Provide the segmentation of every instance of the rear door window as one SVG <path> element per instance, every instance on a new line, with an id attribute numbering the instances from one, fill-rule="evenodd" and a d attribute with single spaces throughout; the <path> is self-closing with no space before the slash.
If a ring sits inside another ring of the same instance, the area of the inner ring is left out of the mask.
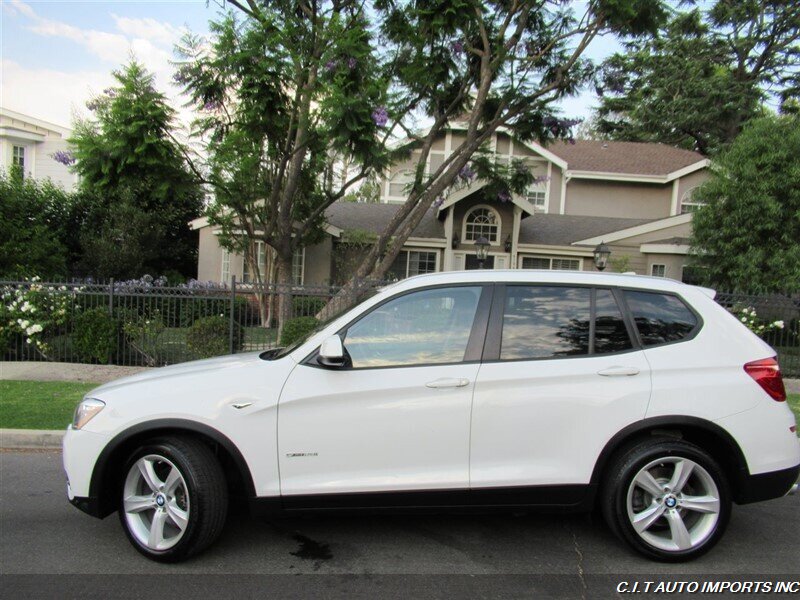
<path id="1" fill-rule="evenodd" d="M 590 328 L 590 288 L 579 288 L 540 286 L 509 286 L 506 291 L 506 297 L 500 353 L 500 360 L 540 359 L 557 357 L 585 355 L 589 354 Z"/>
<path id="2" fill-rule="evenodd" d="M 628 306 L 632 315 L 642 343 L 646 347 L 680 341 L 692 335 L 698 325 L 698 319 L 680 298 L 673 295 L 654 292 L 626 291 L 625 295 Z"/>

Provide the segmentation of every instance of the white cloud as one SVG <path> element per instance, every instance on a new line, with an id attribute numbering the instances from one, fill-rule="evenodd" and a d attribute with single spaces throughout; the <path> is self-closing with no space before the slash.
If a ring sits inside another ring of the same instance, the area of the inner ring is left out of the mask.
<path id="1" fill-rule="evenodd" d="M 26 28 L 36 35 L 66 42 L 63 51 L 68 52 L 70 42 L 78 45 L 98 59 L 97 69 L 78 71 L 63 71 L 25 68 L 18 62 L 5 57 L 2 61 L 0 105 L 63 125 L 71 124 L 73 114 L 86 115 L 85 102 L 114 83 L 111 71 L 125 63 L 133 56 L 149 70 L 155 74 L 157 87 L 166 93 L 182 122 L 187 123 L 192 119 L 192 113 L 182 107 L 184 100 L 171 80 L 174 70 L 170 62 L 173 58 L 172 48 L 184 33 L 183 28 L 149 18 L 127 18 L 112 14 L 116 31 L 85 29 L 61 21 L 42 17 L 31 5 L 18 0 L 2 3 L 12 17 L 27 20 Z"/>
<path id="2" fill-rule="evenodd" d="M 0 79 L 3 83 L 0 93 L 0 105 L 59 125 L 70 127 L 74 116 L 87 116 L 88 112 L 85 107 L 85 100 L 112 84 L 111 72 L 97 71 L 62 72 L 48 69 L 32 69 L 26 68 L 11 60 L 3 59 L 0 63 Z"/>
<path id="3" fill-rule="evenodd" d="M 186 29 L 182 27 L 176 27 L 168 23 L 165 23 L 152 18 L 138 18 L 121 17 L 112 13 L 112 16 L 118 29 L 124 34 L 130 37 L 148 40 L 153 43 L 164 47 L 171 48 L 185 33 Z"/>

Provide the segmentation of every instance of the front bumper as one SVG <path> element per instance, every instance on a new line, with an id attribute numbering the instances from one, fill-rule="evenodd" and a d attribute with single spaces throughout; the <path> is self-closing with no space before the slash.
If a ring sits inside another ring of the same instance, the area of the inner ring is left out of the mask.
<path id="1" fill-rule="evenodd" d="M 71 504 L 83 512 L 93 517 L 102 518 L 102 516 L 98 499 L 93 497 L 77 497 L 71 494 L 69 483 L 67 485 L 67 494 Z"/>
<path id="2" fill-rule="evenodd" d="M 70 502 L 84 512 L 93 516 L 100 516 L 98 499 L 92 496 L 90 491 L 92 477 L 97 460 L 109 440 L 108 436 L 87 431 L 74 429 L 70 426 L 67 430 L 62 444 L 63 454 L 63 465 L 67 480 L 67 495 Z"/>

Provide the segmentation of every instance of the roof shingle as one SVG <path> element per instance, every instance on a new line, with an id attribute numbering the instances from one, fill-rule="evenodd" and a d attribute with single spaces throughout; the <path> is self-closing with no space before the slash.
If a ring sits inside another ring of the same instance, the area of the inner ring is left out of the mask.
<path id="1" fill-rule="evenodd" d="M 647 219 L 632 219 L 605 217 L 565 215 L 553 214 L 535 214 L 522 220 L 520 227 L 519 244 L 555 245 L 566 246 L 580 240 L 602 235 L 643 224 L 652 221 Z"/>
<path id="2" fill-rule="evenodd" d="M 546 149 L 567 162 L 569 170 L 657 176 L 665 176 L 673 172 L 703 160 L 705 157 L 698 153 L 658 143 L 644 143 L 612 141 L 576 140 L 573 145 L 560 140 L 549 145 Z"/>

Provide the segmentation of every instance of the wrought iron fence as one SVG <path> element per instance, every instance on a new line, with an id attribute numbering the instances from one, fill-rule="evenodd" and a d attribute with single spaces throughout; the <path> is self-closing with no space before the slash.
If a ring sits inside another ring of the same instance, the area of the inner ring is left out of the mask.
<path id="1" fill-rule="evenodd" d="M 280 296 L 292 295 L 292 318 L 315 316 L 340 288 L 325 286 L 259 286 L 232 281 L 230 285 L 196 283 L 172 288 L 152 279 L 99 284 L 26 281 L 0 281 L 0 354 L 3 360 L 60 361 L 142 366 L 160 366 L 224 354 L 268 349 L 278 346 L 276 315 Z M 800 294 L 758 295 L 722 292 L 715 297 L 721 305 L 738 314 L 745 308 L 755 310 L 760 323 L 780 321 L 784 326 L 764 331 L 760 335 L 776 350 L 785 377 L 800 377 Z M 364 292 L 387 282 L 364 281 L 360 287 Z"/>
<path id="2" fill-rule="evenodd" d="M 340 288 L 325 286 L 290 286 L 241 284 L 232 279 L 230 286 L 204 283 L 171 287 L 149 279 L 130 282 L 72 283 L 32 281 L 0 281 L 0 354 L 2 360 L 79 362 L 131 366 L 160 366 L 226 354 L 269 349 L 278 346 L 277 311 L 281 296 L 291 295 L 291 318 L 314 317 Z M 361 290 L 373 289 L 385 282 L 362 282 Z"/>
<path id="3" fill-rule="evenodd" d="M 741 318 L 749 318 L 750 311 L 755 311 L 755 322 L 765 327 L 758 335 L 776 350 L 781 368 L 784 377 L 800 378 L 800 292 L 781 294 L 758 295 L 740 292 L 718 292 L 715 299 L 720 304 Z M 769 326 L 778 322 L 780 326 Z"/>

